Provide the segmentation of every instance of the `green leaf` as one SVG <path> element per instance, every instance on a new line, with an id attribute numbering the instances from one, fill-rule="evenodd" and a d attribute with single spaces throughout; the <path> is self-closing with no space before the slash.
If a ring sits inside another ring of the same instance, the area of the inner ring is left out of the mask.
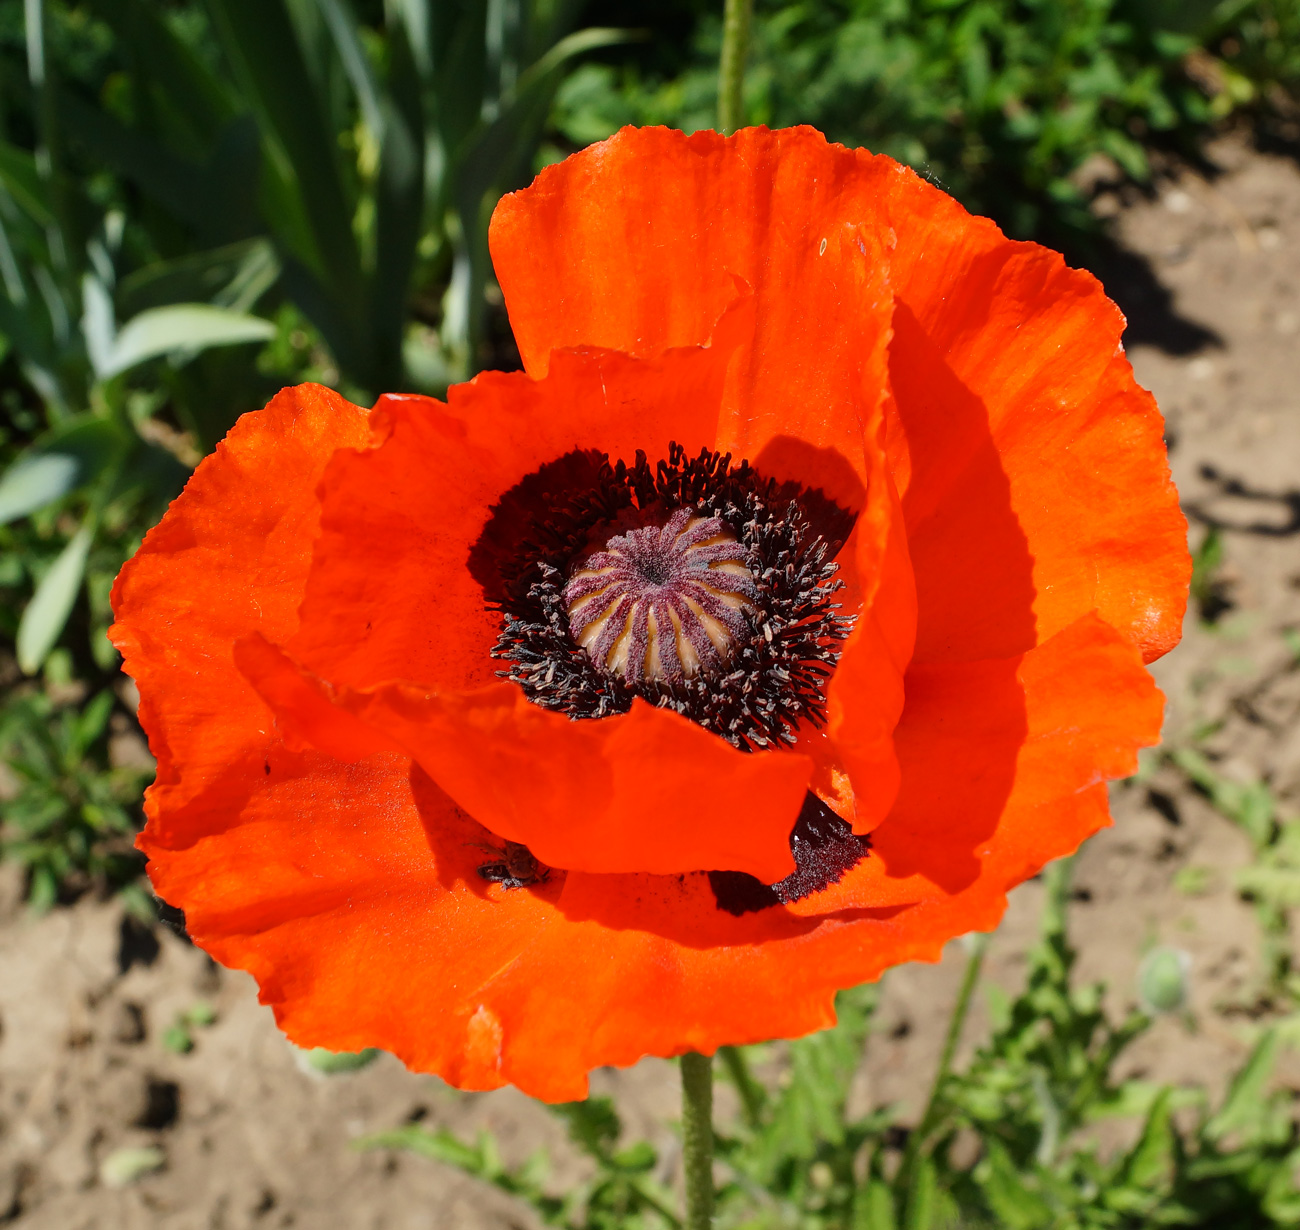
<path id="1" fill-rule="evenodd" d="M 0 524 L 4 524 L 29 514 L 62 497 L 75 486 L 79 470 L 76 459 L 63 453 L 26 455 L 9 468 L 0 480 Z"/>
<path id="2" fill-rule="evenodd" d="M 22 615 L 16 637 L 17 659 L 20 667 L 26 674 L 35 674 L 60 636 L 70 614 L 82 581 L 93 535 L 90 525 L 83 525 L 66 545 L 41 581 Z"/>
<path id="3" fill-rule="evenodd" d="M 299 1064 L 307 1071 L 323 1075 L 334 1075 L 356 1071 L 369 1065 L 377 1059 L 380 1053 L 376 1048 L 367 1048 L 355 1053 L 330 1051 L 320 1047 L 298 1051 Z"/>
<path id="4" fill-rule="evenodd" d="M 356 95 L 364 121 L 376 138 L 382 140 L 385 128 L 384 117 L 381 110 L 379 90 L 368 58 L 357 34 L 358 22 L 347 0 L 317 0 L 317 5 L 324 18 L 344 69 Z M 395 35 L 390 31 L 390 42 Z"/>
<path id="5" fill-rule="evenodd" d="M 852 1230 L 897 1230 L 897 1223 L 892 1192 L 888 1184 L 872 1177 L 858 1189 L 854 1197 Z"/>
<path id="6" fill-rule="evenodd" d="M 878 998 L 878 987 L 871 984 L 840 993 L 836 998 L 837 1027 L 791 1042 L 789 1052 L 789 1082 L 771 1106 L 761 1145 L 761 1164 L 767 1173 L 776 1173 L 789 1159 L 812 1160 L 825 1143 L 841 1143 L 845 1132 L 844 1107 L 850 1081 L 861 1060 L 871 1014 Z"/>
<path id="7" fill-rule="evenodd" d="M 133 431 L 118 420 L 92 413 L 86 413 L 69 418 L 38 438 L 28 455 L 60 454 L 75 460 L 78 466 L 78 483 L 83 487 L 91 483 L 111 466 L 121 461 L 140 441 Z"/>
<path id="8" fill-rule="evenodd" d="M 184 1013 L 186 1021 L 190 1024 L 202 1027 L 212 1026 L 217 1020 L 217 1012 L 215 1008 L 210 1002 L 200 1000 L 193 1005 Z"/>
<path id="9" fill-rule="evenodd" d="M 1164 1088 L 1156 1099 L 1149 1112 L 1140 1138 L 1128 1156 L 1124 1169 L 1124 1184 L 1146 1192 L 1166 1189 L 1172 1181 L 1174 1169 L 1174 1134 L 1171 1119 L 1170 1090 Z"/>
<path id="10" fill-rule="evenodd" d="M 207 304 L 179 304 L 168 307 L 149 309 L 130 320 L 117 335 L 108 354 L 96 365 L 99 379 L 107 379 L 145 361 L 173 351 L 206 349 L 212 347 L 267 340 L 275 334 L 275 325 L 264 319 Z"/>
<path id="11" fill-rule="evenodd" d="M 1266 784 L 1260 781 L 1239 783 L 1219 775 L 1207 759 L 1195 749 L 1181 748 L 1171 754 L 1172 761 L 1206 794 L 1217 809 L 1240 826 L 1258 849 L 1266 846 L 1271 838 L 1276 808 L 1271 792 Z"/>
<path id="12" fill-rule="evenodd" d="M 938 1198 L 936 1167 L 932 1158 L 923 1155 L 917 1162 L 908 1196 L 907 1210 L 905 1220 L 905 1230 L 931 1230 L 935 1226 Z"/>
<path id="13" fill-rule="evenodd" d="M 355 1140 L 354 1147 L 360 1149 L 385 1148 L 406 1150 L 439 1161 L 454 1165 L 472 1174 L 483 1176 L 488 1169 L 482 1148 L 466 1145 L 446 1130 L 432 1131 L 417 1124 L 413 1124 L 394 1130 L 370 1134 Z"/>
<path id="14" fill-rule="evenodd" d="M 360 261 L 352 226 L 352 208 L 342 177 L 336 136 L 311 76 L 283 0 L 208 0 L 216 29 L 244 94 L 253 111 L 284 188 L 295 198 L 310 231 L 310 251 L 301 252 L 308 265 L 341 301 L 360 303 L 362 283 Z"/>
<path id="15" fill-rule="evenodd" d="M 98 17 L 112 27 L 123 50 L 132 56 L 134 70 L 143 78 L 152 80 L 165 93 L 167 104 L 165 120 L 193 139 L 213 141 L 234 116 L 235 107 L 230 94 L 186 43 L 172 32 L 152 0 L 92 0 L 92 6 Z"/>
<path id="16" fill-rule="evenodd" d="M 148 309 L 193 302 L 211 302 L 217 306 L 243 312 L 249 311 L 280 276 L 279 261 L 270 242 L 261 238 L 190 253 L 173 260 L 156 262 L 137 270 L 119 282 L 116 296 L 119 309 L 128 317 Z"/>
<path id="17" fill-rule="evenodd" d="M 54 218 L 49 202 L 47 189 L 38 172 L 34 157 L 29 153 L 4 141 L 0 141 L 0 180 L 13 199 L 37 226 L 46 227 L 53 224 Z"/>
<path id="18" fill-rule="evenodd" d="M 1233 1080 L 1223 1105 L 1204 1127 L 1203 1136 L 1212 1141 L 1218 1141 L 1230 1133 L 1236 1132 L 1249 1137 L 1252 1131 L 1260 1125 L 1265 1104 L 1264 1091 L 1276 1061 L 1279 1039 L 1276 1029 L 1268 1029 L 1259 1040 L 1246 1063 Z"/>
<path id="19" fill-rule="evenodd" d="M 78 760 L 96 739 L 102 734 L 108 722 L 114 703 L 113 692 L 104 688 L 81 712 L 72 723 L 74 735 L 71 748 Z"/>
<path id="20" fill-rule="evenodd" d="M 977 1174 L 990 1207 L 1005 1230 L 1035 1230 L 1050 1223 L 1051 1209 L 1041 1196 L 1027 1187 L 1022 1177 L 1004 1146 L 994 1138 L 988 1142 L 988 1154 Z"/>
<path id="21" fill-rule="evenodd" d="M 164 1030 L 161 1040 L 163 1047 L 170 1052 L 176 1054 L 186 1054 L 193 1050 L 195 1045 L 194 1040 L 188 1027 L 183 1021 L 178 1020 Z"/>
<path id="22" fill-rule="evenodd" d="M 148 195 L 181 220 L 202 230 L 214 203 L 222 203 L 197 163 L 178 156 L 156 140 L 127 126 L 111 114 L 91 105 L 67 91 L 60 94 L 60 118 L 70 132 L 75 133 L 97 159 L 133 181 Z"/>
<path id="23" fill-rule="evenodd" d="M 369 326 L 373 337 L 373 379 L 377 387 L 393 387 L 402 380 L 402 345 L 412 278 L 416 265 L 424 212 L 425 142 L 420 79 L 401 25 L 389 36 L 390 93 L 384 100 L 384 124 L 376 188 L 375 269 L 370 292 Z"/>
<path id="24" fill-rule="evenodd" d="M 103 283 L 95 276 L 87 273 L 82 280 L 83 313 L 81 323 L 83 335 L 92 366 L 101 377 L 111 362 L 116 330 L 116 317 L 111 295 Z"/>
<path id="25" fill-rule="evenodd" d="M 1254 864 L 1240 869 L 1234 878 L 1235 885 L 1239 891 L 1255 899 L 1286 909 L 1300 906 L 1300 868 Z"/>
<path id="26" fill-rule="evenodd" d="M 604 1157 L 616 1143 L 623 1128 L 611 1099 L 607 1097 L 590 1097 L 582 1101 L 556 1104 L 547 1108 L 567 1123 L 570 1137 L 583 1151 L 596 1158 Z"/>

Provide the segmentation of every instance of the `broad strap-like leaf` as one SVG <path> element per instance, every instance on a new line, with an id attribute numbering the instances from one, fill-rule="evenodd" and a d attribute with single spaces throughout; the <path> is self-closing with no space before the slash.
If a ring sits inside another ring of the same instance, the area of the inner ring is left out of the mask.
<path id="1" fill-rule="evenodd" d="M 209 6 L 227 58 L 262 131 L 263 137 L 286 185 L 293 185 L 310 228 L 313 246 L 308 262 L 338 298 L 359 302 L 362 291 L 360 259 L 352 229 L 352 206 L 342 178 L 337 142 L 322 99 L 311 77 L 283 0 L 209 0 Z"/>
<path id="2" fill-rule="evenodd" d="M 30 514 L 62 497 L 76 485 L 79 469 L 76 459 L 65 454 L 48 453 L 32 455 L 21 458 L 0 477 L 0 525 Z"/>
<path id="3" fill-rule="evenodd" d="M 16 638 L 17 661 L 20 667 L 27 674 L 34 674 L 41 666 L 61 635 L 74 604 L 84 576 L 87 558 L 93 538 L 93 527 L 84 523 L 69 541 L 41 580 L 21 617 Z"/>
<path id="4" fill-rule="evenodd" d="M 179 304 L 143 311 L 126 324 L 117 335 L 106 358 L 96 369 L 99 379 L 108 379 L 145 361 L 175 351 L 199 351 L 213 347 L 267 340 L 275 334 L 275 326 L 265 319 L 207 304 Z"/>
<path id="5" fill-rule="evenodd" d="M 237 311 L 249 311 L 279 277 L 280 263 L 269 240 L 258 238 L 197 252 L 191 252 L 172 260 L 156 262 L 138 269 L 117 284 L 116 302 L 123 315 L 129 317 L 145 310 L 185 302 L 207 302 Z"/>

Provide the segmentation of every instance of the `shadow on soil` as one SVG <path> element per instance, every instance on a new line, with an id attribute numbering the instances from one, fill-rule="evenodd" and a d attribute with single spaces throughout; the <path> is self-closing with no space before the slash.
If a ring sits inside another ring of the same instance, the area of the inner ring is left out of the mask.
<path id="1" fill-rule="evenodd" d="M 1171 292 L 1159 280 L 1149 261 L 1143 256 L 1125 248 L 1110 236 L 1091 237 L 1087 250 L 1067 254 L 1067 260 L 1087 269 L 1100 279 L 1108 295 L 1121 307 L 1128 321 L 1124 336 L 1124 346 L 1150 345 L 1170 355 L 1187 356 L 1210 347 L 1222 347 L 1223 339 L 1217 332 L 1180 315 L 1174 306 Z"/>

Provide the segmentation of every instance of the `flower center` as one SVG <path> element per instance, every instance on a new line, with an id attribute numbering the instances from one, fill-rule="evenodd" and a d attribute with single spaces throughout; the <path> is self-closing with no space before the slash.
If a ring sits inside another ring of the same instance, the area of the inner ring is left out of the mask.
<path id="1" fill-rule="evenodd" d="M 663 525 L 647 525 L 609 538 L 604 547 L 579 560 L 563 590 L 572 635 L 598 668 L 634 684 L 650 680 L 678 683 L 701 674 L 710 677 L 724 668 L 737 642 L 750 632 L 747 617 L 759 595 L 745 550 L 719 517 L 700 517 L 692 507 L 677 508 Z"/>
<path id="2" fill-rule="evenodd" d="M 470 568 L 491 607 L 501 612 L 501 629 L 491 654 L 508 665 L 498 674 L 519 684 L 532 702 L 575 719 L 597 719 L 628 712 L 636 697 L 680 713 L 746 751 L 796 744 L 800 725 L 819 725 L 826 720 L 826 687 L 856 617 L 841 610 L 835 556 L 852 531 L 855 513 L 794 482 L 778 482 L 706 448 L 692 458 L 676 442 L 656 465 L 640 452 L 632 465 L 593 451 L 575 451 L 546 464 L 504 493 L 470 554 Z"/>

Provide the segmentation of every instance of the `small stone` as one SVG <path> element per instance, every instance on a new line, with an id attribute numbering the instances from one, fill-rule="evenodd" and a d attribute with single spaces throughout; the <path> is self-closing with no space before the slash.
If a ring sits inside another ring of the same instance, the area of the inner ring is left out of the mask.
<path id="1" fill-rule="evenodd" d="M 100 1181 L 107 1187 L 118 1188 L 125 1187 L 141 1178 L 162 1168 L 167 1162 L 162 1149 L 152 1146 L 118 1148 L 106 1156 L 100 1165 L 99 1172 Z"/>

